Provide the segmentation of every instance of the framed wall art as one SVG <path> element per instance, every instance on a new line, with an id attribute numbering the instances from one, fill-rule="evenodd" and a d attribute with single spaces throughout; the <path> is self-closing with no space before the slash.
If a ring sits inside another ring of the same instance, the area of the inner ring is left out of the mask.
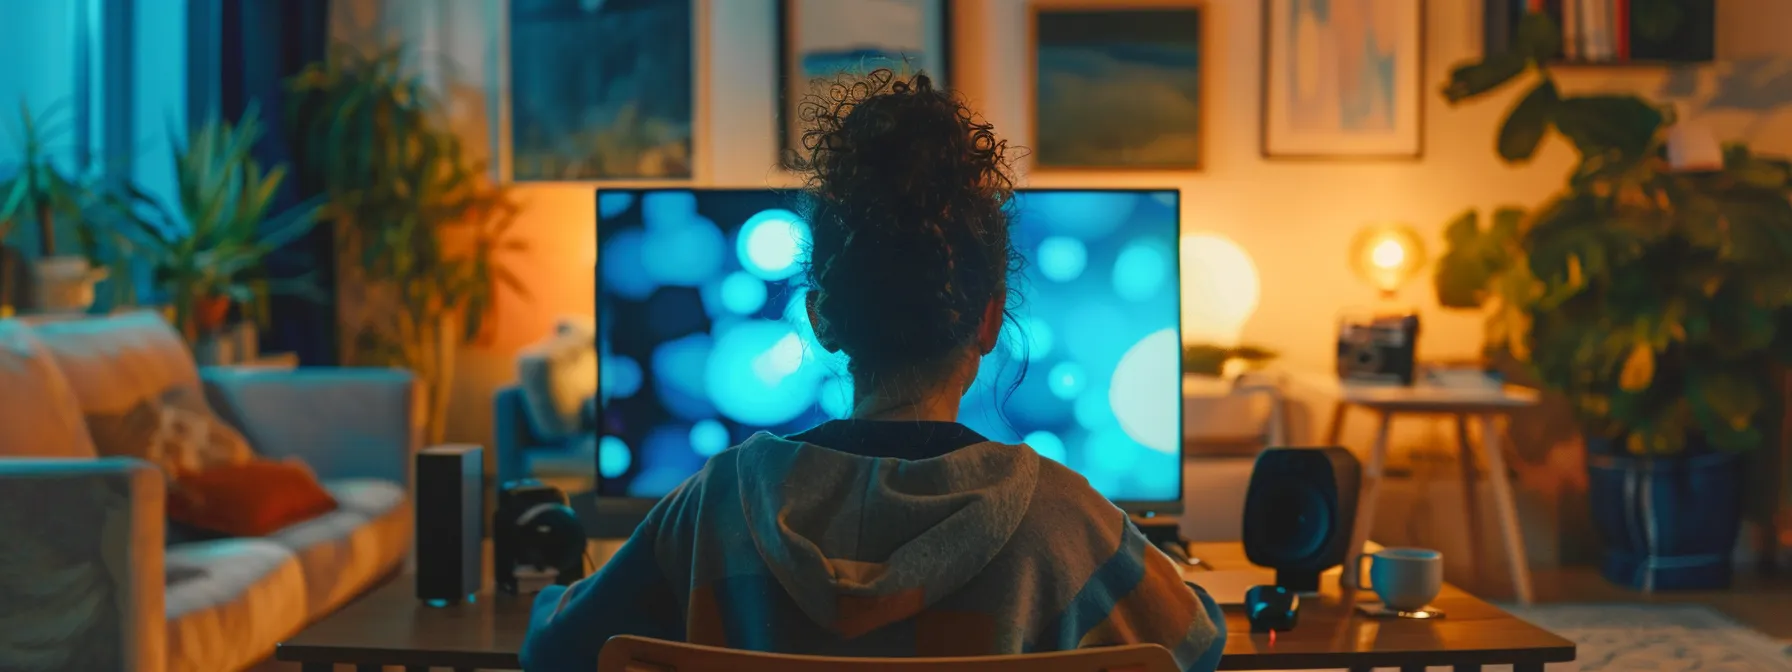
<path id="1" fill-rule="evenodd" d="M 1424 0 L 1265 0 L 1263 17 L 1262 154 L 1270 159 L 1418 159 L 1423 154 L 1424 70 Z"/>
<path id="2" fill-rule="evenodd" d="M 693 172 L 695 69 L 693 0 L 509 0 L 510 176 L 517 181 L 664 180 L 689 179 Z"/>
<path id="3" fill-rule="evenodd" d="M 900 74 L 926 73 L 937 88 L 949 88 L 953 82 L 951 70 L 951 21 L 949 0 L 781 0 L 779 7 L 779 144 L 781 161 L 788 158 L 787 152 L 802 149 L 800 104 L 810 93 L 826 93 L 815 88 L 818 80 L 823 82 L 843 74 L 862 74 L 886 67 Z"/>
<path id="4" fill-rule="evenodd" d="M 1198 169 L 1202 164 L 1205 116 L 1205 7 L 1199 0 L 1032 0 L 1029 17 L 1033 162 L 1036 169 Z"/>

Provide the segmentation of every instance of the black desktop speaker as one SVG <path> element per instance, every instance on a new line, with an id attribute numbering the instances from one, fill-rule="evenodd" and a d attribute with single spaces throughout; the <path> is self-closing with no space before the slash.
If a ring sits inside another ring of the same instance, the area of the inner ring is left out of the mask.
<path id="1" fill-rule="evenodd" d="M 1277 570 L 1277 585 L 1298 592 L 1317 592 L 1321 573 L 1344 562 L 1353 531 L 1362 471 L 1354 455 L 1341 447 L 1320 448 L 1275 448 L 1264 450 L 1255 461 L 1244 509 L 1243 544 L 1250 563 Z"/>
<path id="2" fill-rule="evenodd" d="M 417 557 L 416 586 L 418 598 L 433 606 L 452 604 L 471 599 L 479 590 L 482 576 L 483 512 L 483 452 L 481 447 L 472 445 L 452 445 L 423 449 L 416 457 L 415 545 Z"/>
<path id="3" fill-rule="evenodd" d="M 494 582 L 499 592 L 514 595 L 519 593 L 519 568 L 553 572 L 556 585 L 569 585 L 584 577 L 586 534 L 583 526 L 561 490 L 531 478 L 503 483 L 498 490 L 498 502 L 492 525 Z"/>

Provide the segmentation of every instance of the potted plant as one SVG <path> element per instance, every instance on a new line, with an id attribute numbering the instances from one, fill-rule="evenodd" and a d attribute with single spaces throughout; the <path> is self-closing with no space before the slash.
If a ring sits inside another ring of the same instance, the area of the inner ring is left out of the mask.
<path id="1" fill-rule="evenodd" d="M 1261 347 L 1242 345 L 1234 347 L 1203 343 L 1184 345 L 1182 352 L 1184 374 L 1217 377 L 1240 373 L 1261 367 L 1278 357 L 1276 352 Z"/>
<path id="2" fill-rule="evenodd" d="M 0 239 L 19 223 L 33 223 L 39 247 L 33 267 L 32 292 L 17 277 L 19 272 L 11 268 L 23 256 L 15 250 L 0 250 L 0 260 L 8 267 L 0 276 L 0 289 L 18 305 L 29 306 L 44 312 L 84 312 L 93 304 L 95 284 L 107 277 L 107 269 L 99 264 L 99 230 L 86 214 L 101 202 L 98 197 L 104 190 L 101 175 L 70 172 L 62 165 L 52 132 L 59 127 L 54 108 L 40 116 L 21 100 L 18 123 L 13 136 L 19 150 L 18 160 L 0 183 Z M 83 249 L 81 255 L 63 255 L 57 244 L 56 223 L 62 217 L 73 221 Z M 29 290 L 31 296 L 19 296 Z"/>
<path id="3" fill-rule="evenodd" d="M 225 327 L 233 310 L 251 323 L 266 324 L 268 295 L 278 292 L 305 293 L 312 288 L 306 278 L 286 279 L 270 277 L 263 262 L 269 253 L 302 236 L 314 226 L 319 203 L 316 199 L 271 215 L 269 211 L 286 172 L 283 166 L 264 171 L 252 155 L 252 146 L 262 133 L 256 112 L 252 107 L 238 123 L 215 122 L 194 130 L 184 144 L 173 149 L 179 204 L 175 209 L 156 208 L 143 217 L 129 218 L 137 246 L 150 263 L 153 281 L 171 305 L 172 320 L 196 352 L 204 352 Z"/>
<path id="4" fill-rule="evenodd" d="M 324 217 L 332 221 L 339 246 L 339 287 L 354 287 L 354 294 L 343 301 L 344 354 L 350 363 L 406 367 L 419 377 L 427 402 L 426 438 L 431 444 L 442 441 L 458 345 L 475 340 L 490 322 L 500 282 L 520 297 L 527 295 L 520 281 L 503 263 L 502 252 L 524 251 L 523 242 L 507 237 L 517 211 L 508 187 L 493 180 L 487 165 L 469 155 L 460 137 L 447 125 L 441 105 L 422 81 L 407 72 L 396 49 L 366 55 L 344 46 L 289 80 L 297 167 L 325 192 Z"/>
<path id="5" fill-rule="evenodd" d="M 1766 371 L 1792 356 L 1792 163 L 1754 155 L 1742 146 L 1726 147 L 1721 164 L 1687 170 L 1667 161 L 1667 139 L 1674 112 L 1636 95 L 1563 95 L 1547 66 L 1561 44 L 1556 26 L 1541 14 L 1522 21 L 1514 51 L 1455 68 L 1444 93 L 1452 104 L 1470 101 L 1524 78 L 1531 88 L 1509 112 L 1498 134 L 1497 151 L 1509 164 L 1526 162 L 1552 132 L 1568 139 L 1580 157 L 1563 190 L 1535 209 L 1501 208 L 1484 228 L 1473 211 L 1451 223 L 1446 232 L 1448 248 L 1437 269 L 1436 290 L 1441 305 L 1460 309 L 1491 305 L 1488 346 L 1505 350 L 1547 388 L 1565 395 L 1578 415 L 1588 444 L 1592 517 L 1606 547 L 1602 573 L 1612 582 L 1644 589 L 1705 588 L 1728 585 L 1741 514 L 1743 475 L 1738 453 L 1761 446 L 1776 390 Z"/>

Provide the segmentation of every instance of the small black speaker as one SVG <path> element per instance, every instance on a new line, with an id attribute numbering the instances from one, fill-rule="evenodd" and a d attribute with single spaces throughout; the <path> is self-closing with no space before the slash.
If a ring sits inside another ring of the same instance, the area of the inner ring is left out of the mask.
<path id="1" fill-rule="evenodd" d="M 1276 448 L 1264 450 L 1256 459 L 1246 497 L 1242 538 L 1247 557 L 1253 564 L 1277 570 L 1277 585 L 1298 592 L 1317 592 L 1321 573 L 1344 562 L 1355 522 L 1361 478 L 1361 466 L 1352 453 L 1340 447 L 1318 448 Z"/>
<path id="2" fill-rule="evenodd" d="M 418 598 L 434 606 L 470 601 L 480 588 L 482 575 L 483 514 L 483 449 L 473 445 L 451 445 L 423 449 L 416 457 L 415 545 L 417 557 L 416 586 Z"/>

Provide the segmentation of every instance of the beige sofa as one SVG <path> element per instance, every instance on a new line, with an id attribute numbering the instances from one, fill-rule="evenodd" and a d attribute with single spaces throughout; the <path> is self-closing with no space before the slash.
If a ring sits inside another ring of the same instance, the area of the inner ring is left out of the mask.
<path id="1" fill-rule="evenodd" d="M 199 370 L 174 330 L 152 313 L 30 325 L 0 319 L 0 669 L 9 672 L 90 671 L 232 671 L 269 657 L 277 643 L 395 572 L 407 557 L 412 539 L 408 473 L 415 442 L 412 377 L 406 372 L 368 369 Z M 164 472 L 145 459 L 96 456 L 94 436 L 107 432 L 155 430 L 155 412 L 144 410 L 144 392 L 182 387 L 200 389 L 215 415 L 241 431 L 257 454 L 267 458 L 300 457 L 314 469 L 341 507 L 263 538 L 200 538 L 166 521 Z"/>

